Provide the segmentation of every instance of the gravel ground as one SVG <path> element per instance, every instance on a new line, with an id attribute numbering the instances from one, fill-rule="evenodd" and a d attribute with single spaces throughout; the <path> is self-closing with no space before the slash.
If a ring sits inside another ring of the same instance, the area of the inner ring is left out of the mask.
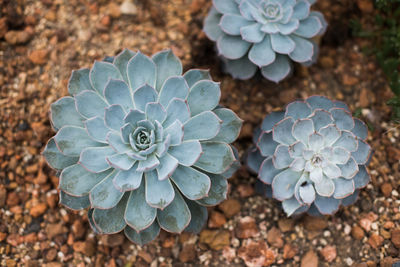
<path id="1" fill-rule="evenodd" d="M 215 266 L 300 266 L 304 267 L 325 266 L 390 267 L 400 256 L 400 166 L 400 126 L 390 120 L 390 109 L 385 102 L 393 96 L 374 58 L 363 53 L 362 49 L 368 42 L 351 36 L 350 19 L 356 19 L 368 27 L 373 19 L 375 11 L 370 0 L 323 0 L 316 7 L 323 12 L 331 25 L 321 41 L 320 61 L 309 69 L 296 66 L 295 75 L 278 85 L 264 80 L 259 76 L 247 81 L 236 81 L 222 72 L 212 44 L 200 29 L 211 2 L 206 0 L 135 0 L 132 7 L 126 9 L 121 0 L 112 1 L 100 0 L 2 0 L 0 5 L 0 266 Z M 222 104 L 232 109 L 245 121 L 241 135 L 236 143 L 242 155 L 250 145 L 252 132 L 266 114 L 296 99 L 318 94 L 344 101 L 371 127 L 368 140 L 375 151 L 369 169 L 372 181 L 362 192 L 357 204 L 339 211 L 336 215 L 317 218 L 305 216 L 288 220 L 276 201 L 255 195 L 253 188 L 255 177 L 242 167 L 230 181 L 229 199 L 217 207 L 211 208 L 207 227 L 199 235 L 183 234 L 179 236 L 163 232 L 157 240 L 143 247 L 132 244 L 121 234 L 109 236 L 96 236 L 89 227 L 85 211 L 71 212 L 58 204 L 58 179 L 40 155 L 48 138 L 53 135 L 48 118 L 49 105 L 57 99 L 67 94 L 67 81 L 72 70 L 91 66 L 94 60 L 120 52 L 124 48 L 139 49 L 148 55 L 170 47 L 183 62 L 185 70 L 192 68 L 209 68 L 215 81 L 221 81 Z"/>

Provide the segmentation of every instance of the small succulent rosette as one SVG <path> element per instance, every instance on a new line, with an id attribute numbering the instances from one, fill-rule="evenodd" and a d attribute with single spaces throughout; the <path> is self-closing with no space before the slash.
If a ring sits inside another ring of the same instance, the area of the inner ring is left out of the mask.
<path id="1" fill-rule="evenodd" d="M 253 141 L 255 145 L 249 152 L 247 160 L 247 166 L 259 176 L 258 190 L 268 196 L 281 201 L 284 210 L 288 216 L 307 212 L 311 215 L 326 215 L 335 213 L 341 205 L 346 206 L 356 202 L 360 189 L 366 186 L 370 179 L 366 168 L 371 156 L 371 148 L 366 142 L 368 130 L 365 124 L 357 118 L 353 118 L 346 104 L 339 101 L 332 101 L 322 96 L 313 96 L 303 101 L 296 101 L 289 104 L 284 111 L 272 113 L 266 116 L 260 129 L 256 130 Z"/>
<path id="2" fill-rule="evenodd" d="M 141 245 L 148 243 L 157 237 L 161 228 L 169 232 L 178 233 L 184 231 L 199 232 L 207 220 L 207 206 L 213 206 L 224 200 L 227 194 L 227 180 L 239 166 L 237 151 L 230 144 L 238 137 L 242 122 L 232 110 L 218 106 L 221 94 L 219 84 L 211 80 L 208 71 L 192 69 L 182 75 L 182 62 L 169 50 L 158 53 L 150 58 L 141 53 L 125 50 L 119 55 L 95 62 L 92 68 L 73 71 L 68 86 L 70 96 L 63 97 L 51 105 L 51 121 L 57 134 L 49 140 L 43 153 L 49 165 L 60 172 L 60 203 L 73 210 L 89 208 L 88 215 L 90 224 L 95 232 L 103 234 L 117 233 L 123 230 L 130 240 Z"/>
<path id="3" fill-rule="evenodd" d="M 223 59 L 226 71 L 235 78 L 242 79 L 250 79 L 259 68 L 263 76 L 267 79 L 277 83 L 289 75 L 292 71 L 292 61 L 308 66 L 315 62 L 318 54 L 318 46 L 311 38 L 321 35 L 325 32 L 327 24 L 322 14 L 316 11 L 310 11 L 311 6 L 317 0 L 213 0 L 213 5 L 204 23 L 204 30 L 209 39 L 216 42 L 218 52 Z"/>

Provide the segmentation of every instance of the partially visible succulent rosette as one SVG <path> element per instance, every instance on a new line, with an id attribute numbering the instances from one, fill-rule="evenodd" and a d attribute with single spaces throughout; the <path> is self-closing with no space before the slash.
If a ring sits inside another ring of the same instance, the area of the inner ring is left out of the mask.
<path id="1" fill-rule="evenodd" d="M 237 150 L 231 145 L 239 135 L 242 121 L 232 110 L 218 106 L 221 94 L 219 83 L 213 82 L 208 71 L 193 69 L 183 74 L 180 60 L 169 50 L 155 54 L 150 58 L 141 53 L 125 50 L 115 57 L 109 57 L 102 61 L 96 61 L 91 69 L 82 69 L 72 72 L 68 87 L 71 96 L 63 97 L 51 105 L 51 122 L 57 134 L 49 140 L 43 153 L 49 165 L 61 173 L 59 183 L 60 203 L 75 211 L 89 208 L 88 215 L 90 224 L 96 233 L 109 234 L 123 231 L 130 240 L 142 246 L 156 238 L 160 229 L 177 234 L 183 231 L 199 232 L 207 220 L 207 206 L 217 205 L 226 198 L 228 185 L 227 180 L 239 166 Z"/>
<path id="2" fill-rule="evenodd" d="M 296 101 L 289 104 L 283 112 L 273 112 L 266 116 L 260 128 L 255 132 L 253 141 L 255 145 L 248 153 L 247 162 L 249 169 L 258 174 L 259 182 L 257 186 L 258 191 L 281 202 L 284 210 L 288 216 L 307 212 L 311 215 L 326 215 L 335 213 L 341 205 L 347 206 L 354 203 L 357 199 L 360 189 L 366 186 L 371 179 L 366 168 L 372 155 L 371 148 L 366 142 L 368 130 L 365 124 L 357 118 L 353 118 L 346 104 L 339 101 L 332 101 L 322 96 L 312 96 L 303 101 Z"/>
<path id="3" fill-rule="evenodd" d="M 316 0 L 213 0 L 213 5 L 204 23 L 204 31 L 209 39 L 216 42 L 216 46 L 219 54 L 222 58 L 227 72 L 235 78 L 242 79 L 249 79 L 260 69 L 262 75 L 267 79 L 277 83 L 289 75 L 292 71 L 292 61 L 308 66 L 316 61 L 318 54 L 318 46 L 312 38 L 322 35 L 326 30 L 327 24 L 321 12 L 309 10 Z"/>

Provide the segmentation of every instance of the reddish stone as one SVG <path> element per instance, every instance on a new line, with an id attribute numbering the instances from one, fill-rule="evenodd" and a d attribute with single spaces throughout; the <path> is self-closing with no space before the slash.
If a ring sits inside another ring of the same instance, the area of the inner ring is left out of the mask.
<path id="1" fill-rule="evenodd" d="M 321 250 L 321 254 L 325 260 L 325 261 L 330 262 L 331 262 L 336 258 L 337 254 L 336 248 L 337 247 L 328 245 Z"/>
<path id="2" fill-rule="evenodd" d="M 391 231 L 391 240 L 393 244 L 394 244 L 396 248 L 400 248 L 400 229 L 395 229 Z"/>
<path id="3" fill-rule="evenodd" d="M 223 202 L 218 206 L 220 210 L 222 210 L 226 217 L 229 218 L 233 217 L 235 215 L 240 212 L 241 206 L 240 202 L 234 199 L 228 199 Z"/>
<path id="4" fill-rule="evenodd" d="M 260 240 L 261 241 L 256 242 L 252 240 L 245 240 L 242 245 L 238 252 L 238 256 L 245 262 L 246 266 L 250 267 L 265 266 L 269 266 L 275 262 L 275 254 L 273 250 L 269 249 L 267 245 L 264 241 Z"/>
<path id="5" fill-rule="evenodd" d="M 211 228 L 218 228 L 225 224 L 226 223 L 226 219 L 224 215 L 221 213 L 216 211 L 212 211 L 210 214 L 210 217 L 208 223 L 208 227 Z"/>
<path id="6" fill-rule="evenodd" d="M 267 242 L 272 246 L 278 248 L 282 248 L 284 243 L 283 238 L 282 240 L 282 235 L 279 229 L 275 227 L 272 227 L 267 233 Z"/>
<path id="7" fill-rule="evenodd" d="M 368 244 L 372 245 L 370 246 L 376 249 L 380 247 L 382 244 L 384 240 L 384 238 L 383 237 L 379 235 L 374 233 L 375 234 L 372 234 L 368 241 Z"/>
<path id="8" fill-rule="evenodd" d="M 257 226 L 254 218 L 249 216 L 244 217 L 239 220 L 236 230 L 236 235 L 238 238 L 242 238 L 247 239 L 245 238 L 255 237 L 259 235 L 259 230 Z"/>
<path id="9" fill-rule="evenodd" d="M 319 260 L 317 255 L 314 251 L 310 250 L 302 257 L 301 262 L 301 267 L 318 267 Z"/>
<path id="10" fill-rule="evenodd" d="M 192 261 L 196 258 L 196 252 L 194 244 L 187 244 L 189 245 L 184 245 L 180 253 L 179 252 L 179 257 L 180 261 L 184 263 Z"/>
<path id="11" fill-rule="evenodd" d="M 298 252 L 298 248 L 290 244 L 285 244 L 283 250 L 283 258 L 286 259 L 290 259 L 294 257 Z"/>

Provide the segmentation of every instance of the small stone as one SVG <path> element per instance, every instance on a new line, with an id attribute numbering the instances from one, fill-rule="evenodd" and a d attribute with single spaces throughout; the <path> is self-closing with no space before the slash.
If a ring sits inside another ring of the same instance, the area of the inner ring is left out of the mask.
<path id="1" fill-rule="evenodd" d="M 284 219 L 280 219 L 278 222 L 278 226 L 279 228 L 283 233 L 288 232 L 293 230 L 294 226 L 294 221 L 295 220 L 286 218 Z"/>
<path id="2" fill-rule="evenodd" d="M 208 229 L 201 231 L 199 240 L 201 244 L 202 243 L 206 244 L 212 249 L 216 250 L 220 250 L 229 245 L 230 241 L 230 236 L 229 232 L 224 230 L 220 231 L 214 230 L 206 230 Z"/>
<path id="3" fill-rule="evenodd" d="M 250 239 L 244 241 L 242 245 L 238 251 L 238 256 L 245 262 L 246 266 L 251 267 L 265 266 L 269 266 L 275 262 L 275 254 L 273 250 L 269 249 L 265 242 L 261 240 L 256 242 Z"/>
<path id="4" fill-rule="evenodd" d="M 245 217 L 240 219 L 240 220 L 238 223 L 236 230 L 236 235 L 238 238 L 242 238 L 244 239 L 258 236 L 259 234 L 259 230 L 257 226 L 254 218 L 249 216 L 247 216 Z"/>
<path id="5" fill-rule="evenodd" d="M 24 44 L 28 42 L 31 38 L 31 36 L 28 32 L 24 31 L 8 31 L 5 35 L 4 37 L 7 42 L 8 43 L 13 45 Z"/>
<path id="6" fill-rule="evenodd" d="M 138 256 L 141 258 L 149 264 L 152 262 L 152 256 L 150 254 L 143 250 L 142 250 L 138 252 Z"/>
<path id="7" fill-rule="evenodd" d="M 47 204 L 45 203 L 38 203 L 38 204 L 33 206 L 30 211 L 30 215 L 33 217 L 38 217 L 44 214 L 47 209 Z"/>
<path id="8" fill-rule="evenodd" d="M 362 228 L 367 232 L 369 232 L 371 230 L 371 226 L 372 222 L 371 220 L 367 218 L 362 218 L 364 219 L 361 219 L 359 223 Z"/>
<path id="9" fill-rule="evenodd" d="M 45 256 L 47 261 L 52 261 L 56 259 L 57 255 L 57 249 L 53 248 L 49 250 L 48 250 L 46 254 L 46 256 Z"/>
<path id="10" fill-rule="evenodd" d="M 240 212 L 241 206 L 240 202 L 238 200 L 234 199 L 228 199 L 223 202 L 218 206 L 220 210 L 222 210 L 226 217 L 229 218 L 233 217 L 235 215 Z"/>
<path id="11" fill-rule="evenodd" d="M 369 13 L 373 12 L 374 8 L 373 3 L 373 1 L 369 0 L 357 0 L 357 5 L 360 10 L 365 13 Z"/>
<path id="12" fill-rule="evenodd" d="M 321 250 L 321 254 L 325 260 L 325 261 L 330 262 L 331 262 L 336 258 L 337 254 L 336 247 L 328 245 Z"/>
<path id="13" fill-rule="evenodd" d="M 393 189 L 391 184 L 389 183 L 385 183 L 381 186 L 381 190 L 384 196 L 386 197 L 390 197 Z"/>
<path id="14" fill-rule="evenodd" d="M 382 244 L 384 240 L 384 238 L 379 235 L 374 233 L 374 234 L 371 235 L 368 241 L 368 244 L 370 244 L 372 248 L 376 249 L 380 247 Z"/>
<path id="15" fill-rule="evenodd" d="M 327 227 L 328 226 L 327 221 L 327 220 L 322 217 L 316 217 L 306 216 L 304 220 L 304 226 L 307 230 L 312 231 L 321 231 Z"/>
<path id="16" fill-rule="evenodd" d="M 6 259 L 5 264 L 6 262 L 6 267 L 15 267 L 17 264 L 15 260 L 13 259 Z"/>
<path id="17" fill-rule="evenodd" d="M 319 61 L 320 61 L 321 66 L 324 68 L 330 68 L 334 67 L 335 63 L 334 61 L 331 57 L 323 56 L 325 57 L 321 57 Z"/>
<path id="18" fill-rule="evenodd" d="M 210 217 L 208 223 L 208 227 L 211 228 L 218 228 L 225 224 L 226 223 L 226 219 L 225 216 L 221 213 L 217 211 L 213 211 L 210 213 Z"/>
<path id="19" fill-rule="evenodd" d="M 360 93 L 359 98 L 359 103 L 361 108 L 367 108 L 370 104 L 370 90 L 363 88 Z"/>
<path id="20" fill-rule="evenodd" d="M 190 6 L 190 12 L 193 14 L 198 12 L 203 8 L 205 3 L 204 2 L 206 1 L 202 0 L 193 0 Z"/>
<path id="21" fill-rule="evenodd" d="M 7 194 L 7 197 L 6 204 L 11 207 L 12 206 L 18 205 L 20 201 L 20 199 L 17 193 L 13 191 Z"/>
<path id="22" fill-rule="evenodd" d="M 7 22 L 7 18 L 5 17 L 1 18 L 0 19 L 0 38 L 3 38 L 7 32 L 8 28 Z"/>
<path id="23" fill-rule="evenodd" d="M 188 245 L 184 245 L 180 253 L 179 252 L 179 257 L 180 261 L 184 263 L 192 261 L 196 258 L 196 250 L 194 244 L 186 244 Z"/>
<path id="24" fill-rule="evenodd" d="M 107 10 L 109 14 L 112 18 L 119 18 L 121 16 L 121 12 L 120 7 L 114 2 L 112 2 L 108 4 L 107 9 Z"/>
<path id="25" fill-rule="evenodd" d="M 317 255 L 314 251 L 310 250 L 302 257 L 301 262 L 301 267 L 318 267 L 319 260 Z"/>
<path id="26" fill-rule="evenodd" d="M 281 248 L 283 247 L 284 242 L 282 238 L 282 235 L 279 229 L 275 227 L 272 227 L 267 233 L 267 240 L 268 244 L 272 246 L 272 247 Z"/>
<path id="27" fill-rule="evenodd" d="M 352 86 L 358 83 L 359 81 L 357 77 L 351 76 L 347 74 L 344 74 L 343 77 L 342 81 L 344 85 L 348 86 Z"/>
<path id="28" fill-rule="evenodd" d="M 103 16 L 100 21 L 101 25 L 103 25 L 105 27 L 109 27 L 111 24 L 111 17 L 108 15 L 104 16 Z"/>
<path id="29" fill-rule="evenodd" d="M 397 267 L 400 263 L 398 260 L 394 259 L 391 257 L 386 257 L 380 260 L 380 267 Z M 394 264 L 397 263 L 396 265 Z"/>
<path id="30" fill-rule="evenodd" d="M 226 248 L 225 246 L 222 252 L 222 256 L 229 262 L 232 262 L 236 257 L 236 250 L 234 248 L 230 247 L 227 246 Z"/>
<path id="31" fill-rule="evenodd" d="M 290 244 L 285 244 L 283 250 L 283 258 L 286 259 L 290 259 L 294 257 L 298 252 L 298 248 Z"/>
<path id="32" fill-rule="evenodd" d="M 101 238 L 101 242 L 102 240 L 103 244 L 109 247 L 116 247 L 122 245 L 124 241 L 124 235 L 120 234 L 115 234 L 111 235 L 103 235 Z"/>
<path id="33" fill-rule="evenodd" d="M 29 243 L 35 243 L 38 239 L 37 234 L 35 233 L 31 233 L 24 236 L 24 242 Z"/>
<path id="34" fill-rule="evenodd" d="M 93 242 L 87 241 L 78 241 L 73 244 L 73 250 L 77 252 L 79 252 L 89 257 L 93 256 L 95 254 L 96 248 Z"/>
<path id="35" fill-rule="evenodd" d="M 2 185 L 0 185 L 0 207 L 3 207 L 5 205 L 7 197 L 7 192 L 6 188 Z"/>
<path id="36" fill-rule="evenodd" d="M 238 191 L 241 198 L 247 198 L 253 195 L 254 194 L 254 190 L 252 186 L 248 184 L 242 184 L 237 187 L 237 191 Z"/>
<path id="37" fill-rule="evenodd" d="M 45 229 L 48 239 L 52 239 L 56 236 L 60 234 L 66 233 L 67 231 L 66 227 L 63 226 L 62 223 L 59 223 L 55 224 L 47 224 Z"/>
<path id="38" fill-rule="evenodd" d="M 121 13 L 127 15 L 133 15 L 137 14 L 137 8 L 130 0 L 126 0 L 121 4 L 120 9 Z"/>
<path id="39" fill-rule="evenodd" d="M 364 239 L 363 238 L 364 236 L 364 232 L 362 228 L 358 226 L 354 226 L 352 229 L 351 233 L 353 237 L 354 238 L 358 240 Z"/>
<path id="40" fill-rule="evenodd" d="M 32 63 L 39 65 L 45 64 L 47 61 L 48 55 L 48 51 L 44 49 L 40 49 L 42 50 L 36 50 L 31 52 L 28 56 L 28 57 Z"/>
<path id="41" fill-rule="evenodd" d="M 391 231 L 391 240 L 392 242 L 396 248 L 400 248 L 400 229 L 395 229 Z"/>

